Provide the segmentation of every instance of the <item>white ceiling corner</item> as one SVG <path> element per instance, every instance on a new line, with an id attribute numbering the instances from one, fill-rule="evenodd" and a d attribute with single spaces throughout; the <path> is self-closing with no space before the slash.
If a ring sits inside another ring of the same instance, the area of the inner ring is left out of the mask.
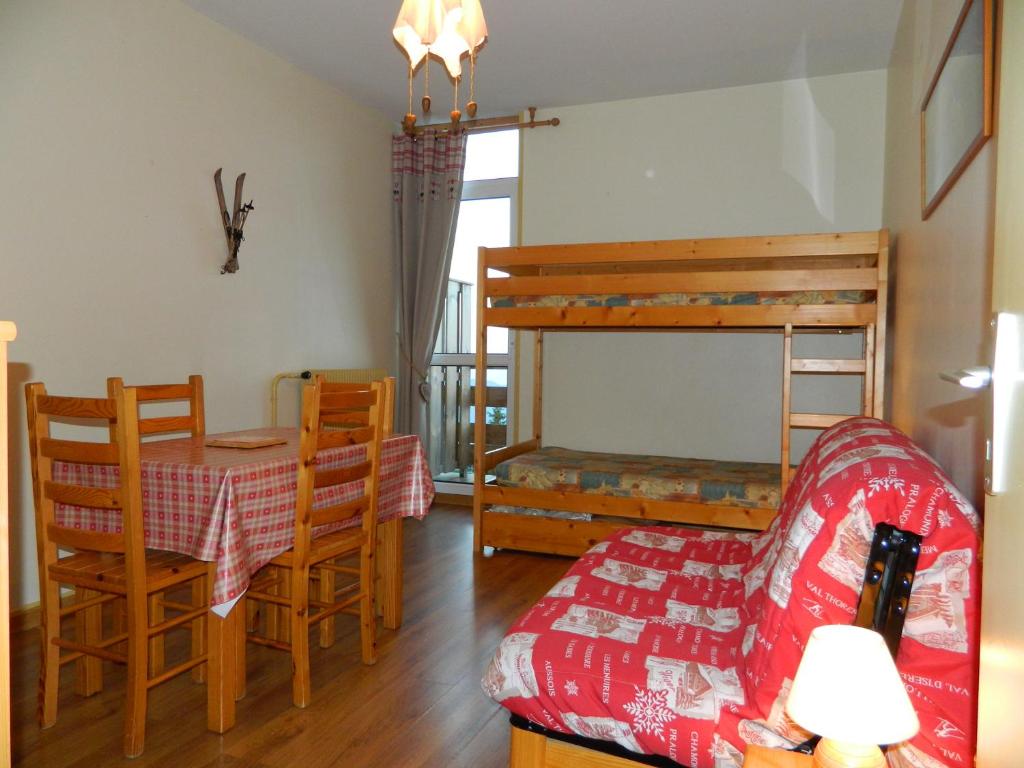
<path id="1" fill-rule="evenodd" d="M 719 88 L 798 78 L 887 68 L 903 0 L 571 0 L 482 0 L 491 36 L 477 63 L 477 97 L 482 115 L 512 114 L 528 106 L 563 106 Z M 392 0 L 184 0 L 194 9 L 338 88 L 353 98 L 399 120 L 406 110 L 406 59 L 392 40 L 390 31 L 401 1 Z M 432 96 L 440 116 L 449 110 L 450 88 L 442 79 L 441 65 L 432 68 Z M 417 103 L 423 78 L 417 81 Z"/>

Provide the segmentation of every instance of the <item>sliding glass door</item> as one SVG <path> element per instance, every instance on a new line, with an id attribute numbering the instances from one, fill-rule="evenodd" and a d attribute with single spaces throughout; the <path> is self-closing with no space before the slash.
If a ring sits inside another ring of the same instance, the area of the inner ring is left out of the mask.
<path id="1" fill-rule="evenodd" d="M 470 135 L 467 151 L 466 179 L 460 208 L 445 308 L 431 366 L 430 438 L 429 455 L 432 471 L 441 491 L 456 492 L 468 490 L 472 481 L 475 412 L 473 408 L 475 389 L 477 249 L 482 246 L 499 247 L 514 244 L 517 218 L 518 174 L 518 132 L 511 132 Z M 512 336 L 504 329 L 488 329 L 486 436 L 488 448 L 501 447 L 511 441 L 510 425 L 514 423 L 513 406 Z"/>

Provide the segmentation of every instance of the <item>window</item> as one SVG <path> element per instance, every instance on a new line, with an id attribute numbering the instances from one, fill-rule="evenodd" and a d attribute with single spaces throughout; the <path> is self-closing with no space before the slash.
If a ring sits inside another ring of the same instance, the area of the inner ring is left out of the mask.
<path id="1" fill-rule="evenodd" d="M 471 134 L 468 139 L 464 186 L 457 225 L 446 302 L 431 368 L 430 437 L 430 463 L 435 481 L 445 484 L 440 490 L 451 492 L 468 492 L 472 480 L 475 386 L 477 249 L 482 246 L 493 247 L 508 246 L 515 242 L 516 213 L 519 165 L 519 131 Z M 489 449 L 506 445 L 511 437 L 510 426 L 513 422 L 511 392 L 512 338 L 506 329 L 488 330 L 487 417 L 487 444 Z"/>

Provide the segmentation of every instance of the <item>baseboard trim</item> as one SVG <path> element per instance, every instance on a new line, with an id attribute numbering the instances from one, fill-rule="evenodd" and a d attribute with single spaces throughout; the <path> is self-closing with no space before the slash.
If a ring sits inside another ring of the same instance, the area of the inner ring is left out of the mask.
<path id="1" fill-rule="evenodd" d="M 447 505 L 451 505 L 467 507 L 472 507 L 473 501 L 473 496 L 464 494 L 436 493 L 434 499 L 435 503 L 442 503 Z"/>
<path id="2" fill-rule="evenodd" d="M 10 632 L 13 633 L 34 629 L 38 627 L 40 623 L 40 604 L 38 602 L 26 605 L 11 611 L 10 616 Z"/>

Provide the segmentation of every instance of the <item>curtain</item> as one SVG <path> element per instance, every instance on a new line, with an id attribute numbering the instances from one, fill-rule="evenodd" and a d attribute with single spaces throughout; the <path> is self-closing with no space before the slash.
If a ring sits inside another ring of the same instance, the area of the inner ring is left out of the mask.
<path id="1" fill-rule="evenodd" d="M 426 442 L 428 438 L 429 366 L 442 315 L 463 183 L 466 137 L 464 131 L 454 135 L 448 133 L 394 136 L 392 150 L 394 255 L 398 321 L 397 336 L 399 357 L 396 390 L 395 432 L 417 434 Z"/>

